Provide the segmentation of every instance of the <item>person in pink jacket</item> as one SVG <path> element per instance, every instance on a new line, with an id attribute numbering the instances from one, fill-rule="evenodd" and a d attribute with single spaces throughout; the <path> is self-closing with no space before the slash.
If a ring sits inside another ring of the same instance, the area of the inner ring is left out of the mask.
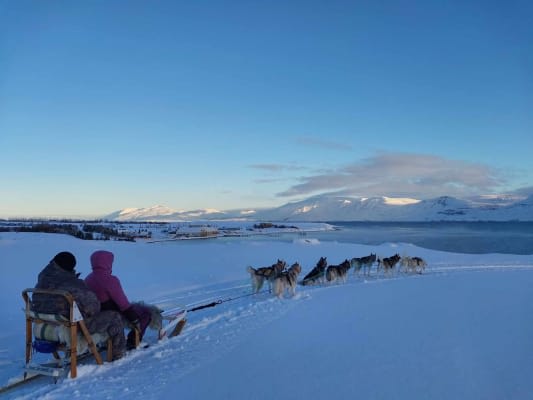
<path id="1" fill-rule="evenodd" d="M 130 303 L 123 289 L 120 281 L 116 276 L 112 274 L 112 267 L 114 259 L 114 254 L 108 251 L 100 250 L 93 253 L 90 258 L 92 270 L 85 280 L 86 285 L 95 293 L 101 304 L 101 310 L 113 310 L 118 311 L 125 317 L 135 326 L 139 328 L 141 340 L 150 322 L 151 316 L 151 310 L 139 303 Z M 135 334 L 133 330 L 129 332 L 127 340 L 127 348 L 131 349 L 135 348 Z"/>

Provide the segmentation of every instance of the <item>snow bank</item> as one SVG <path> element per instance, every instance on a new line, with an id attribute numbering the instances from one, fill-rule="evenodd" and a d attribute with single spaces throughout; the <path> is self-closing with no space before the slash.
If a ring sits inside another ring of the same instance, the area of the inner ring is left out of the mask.
<path id="1" fill-rule="evenodd" d="M 1 308 L 0 375 L 2 384 L 21 373 L 24 357 L 24 329 L 20 291 L 35 284 L 37 273 L 58 251 L 71 250 L 78 258 L 78 269 L 84 277 L 89 271 L 89 255 L 98 248 L 115 252 L 114 270 L 132 300 L 141 299 L 165 306 L 204 304 L 214 300 L 224 300 L 219 306 L 189 313 L 188 325 L 179 337 L 157 343 L 153 335 L 148 335 L 149 348 L 134 352 L 118 362 L 98 367 L 90 364 L 80 367 L 78 378 L 53 385 L 44 380 L 4 395 L 8 398 L 35 399 L 107 398 L 120 399 L 159 399 L 164 397 L 203 398 L 260 399 L 281 398 L 302 399 L 351 398 L 440 399 L 461 398 L 528 399 L 533 391 L 532 373 L 533 301 L 533 256 L 491 254 L 471 255 L 433 251 L 402 243 L 391 243 L 375 246 L 318 241 L 311 236 L 291 242 L 255 241 L 164 243 L 90 242 L 61 235 L 7 233 L 0 236 L 0 253 L 4 270 L 0 293 Z M 298 260 L 303 267 L 302 276 L 312 268 L 321 256 L 327 256 L 329 264 L 336 264 L 347 258 L 366 255 L 373 252 L 386 257 L 395 253 L 421 256 L 429 262 L 427 274 L 413 276 L 397 275 L 392 278 L 350 276 L 347 284 L 318 287 L 298 287 L 296 298 L 279 300 L 264 292 L 251 297 L 246 265 L 266 266 L 281 258 L 290 263 Z"/>

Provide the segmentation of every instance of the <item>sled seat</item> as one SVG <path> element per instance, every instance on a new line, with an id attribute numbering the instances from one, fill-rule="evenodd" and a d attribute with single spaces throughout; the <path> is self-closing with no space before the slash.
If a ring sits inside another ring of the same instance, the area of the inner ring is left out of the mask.
<path id="1" fill-rule="evenodd" d="M 112 361 L 112 347 L 111 340 L 107 335 L 97 334 L 90 334 L 87 328 L 82 315 L 72 295 L 68 291 L 30 288 L 23 290 L 22 295 L 25 303 L 26 331 L 26 338 L 25 377 L 28 373 L 53 376 L 51 377 L 57 378 L 67 373 L 68 364 L 70 367 L 70 376 L 74 379 L 77 375 L 77 362 L 79 357 L 92 355 L 99 366 L 103 363 L 97 345 L 107 348 L 107 360 Z M 69 317 L 59 314 L 40 313 L 32 309 L 32 296 L 37 293 L 59 297 L 67 301 L 69 308 Z M 43 364 L 32 363 L 33 352 L 53 354 L 55 362 Z M 59 352 L 65 353 L 62 358 Z"/>

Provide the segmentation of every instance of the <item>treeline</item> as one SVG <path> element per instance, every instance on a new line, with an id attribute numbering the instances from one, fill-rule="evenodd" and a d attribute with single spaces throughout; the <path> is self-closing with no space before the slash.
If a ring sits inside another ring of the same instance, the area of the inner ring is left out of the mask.
<path id="1" fill-rule="evenodd" d="M 16 225 L 0 226 L 0 232 L 28 232 L 51 233 L 67 234 L 83 240 L 112 240 L 110 239 L 125 241 L 134 241 L 134 238 L 126 234 L 118 232 L 117 230 L 107 226 L 102 225 L 84 224 L 81 229 L 80 226 L 76 224 L 56 223 L 35 223 L 37 224 Z"/>
<path id="2" fill-rule="evenodd" d="M 279 225 L 267 222 L 262 222 L 260 223 L 254 224 L 253 227 L 255 229 L 278 228 L 276 229 L 299 229 L 295 226 Z"/>

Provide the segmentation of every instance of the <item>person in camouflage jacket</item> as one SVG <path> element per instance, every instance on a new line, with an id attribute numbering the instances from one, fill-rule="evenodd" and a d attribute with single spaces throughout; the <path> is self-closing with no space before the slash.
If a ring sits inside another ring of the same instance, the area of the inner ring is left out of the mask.
<path id="1" fill-rule="evenodd" d="M 66 290 L 72 295 L 78 306 L 90 333 L 107 333 L 112 340 L 113 348 L 113 360 L 119 359 L 124 355 L 126 347 L 126 341 L 124 333 L 124 325 L 120 313 L 111 310 L 101 311 L 99 301 L 95 293 L 90 290 L 75 271 L 76 260 L 73 254 L 69 252 L 59 252 L 39 274 L 37 283 L 35 287 L 39 289 Z M 32 300 L 32 306 L 35 311 L 43 313 L 60 314 L 69 317 L 69 304 L 63 297 L 39 293 L 35 293 Z"/>

